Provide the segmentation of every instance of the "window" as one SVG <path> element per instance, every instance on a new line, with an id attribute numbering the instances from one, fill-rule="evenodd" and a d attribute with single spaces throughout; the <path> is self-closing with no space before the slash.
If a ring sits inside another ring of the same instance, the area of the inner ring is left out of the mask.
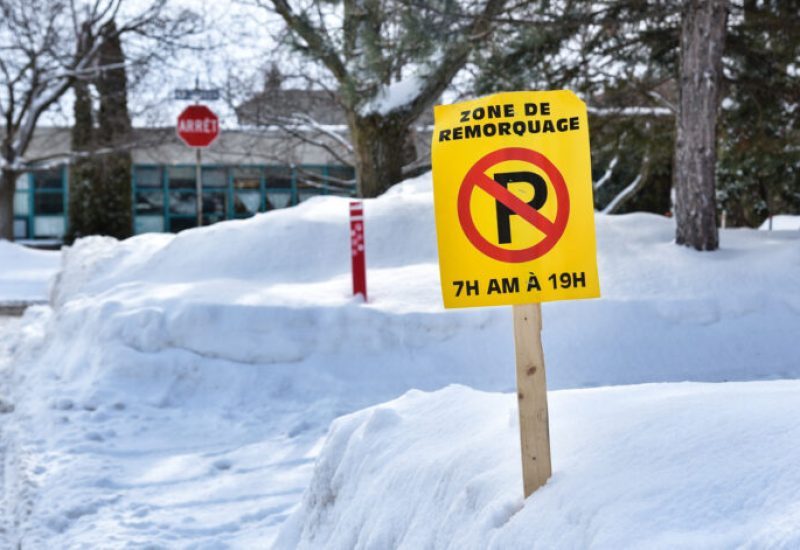
<path id="1" fill-rule="evenodd" d="M 164 207 L 164 195 L 163 191 L 155 191 L 149 190 L 145 191 L 137 190 L 135 197 L 135 215 L 163 215 Z"/>
<path id="2" fill-rule="evenodd" d="M 212 191 L 205 190 L 203 193 L 203 202 L 202 206 L 204 218 L 204 225 L 218 222 L 226 219 L 227 215 L 227 192 L 223 189 Z"/>
<path id="3" fill-rule="evenodd" d="M 291 168 L 287 166 L 269 166 L 265 168 L 265 180 L 267 189 L 274 188 L 291 189 L 293 181 Z"/>
<path id="4" fill-rule="evenodd" d="M 241 167 L 233 169 L 233 183 L 235 189 L 243 189 L 256 190 L 260 189 L 262 170 L 257 167 Z"/>
<path id="5" fill-rule="evenodd" d="M 253 215 L 261 210 L 261 194 L 259 190 L 249 191 L 240 191 L 236 190 L 234 198 L 234 215 L 237 217 L 245 217 Z"/>
<path id="6" fill-rule="evenodd" d="M 239 167 L 232 170 L 233 178 L 233 213 L 234 217 L 246 217 L 251 216 L 262 210 L 262 200 L 261 193 L 263 168 L 255 167 Z"/>
<path id="7" fill-rule="evenodd" d="M 185 215 L 190 216 L 196 214 L 197 210 L 196 199 L 196 194 L 194 190 L 190 190 L 188 191 L 171 191 L 168 196 L 169 202 L 169 213 L 172 214 Z"/>
<path id="8" fill-rule="evenodd" d="M 353 167 L 347 166 L 328 166 L 328 174 L 331 179 L 333 184 L 337 185 L 341 185 L 345 182 L 353 182 L 353 186 L 354 188 L 355 175 L 355 171 Z"/>
<path id="9" fill-rule="evenodd" d="M 62 216 L 36 216 L 34 219 L 34 237 L 43 238 L 60 238 L 64 235 L 65 229 L 65 219 L 62 213 Z"/>
<path id="10" fill-rule="evenodd" d="M 34 210 L 36 214 L 55 215 L 64 215 L 64 197 L 63 193 L 42 193 L 37 191 L 34 196 Z"/>
<path id="11" fill-rule="evenodd" d="M 283 190 L 272 190 L 268 189 L 266 193 L 266 201 L 267 209 L 285 208 L 290 205 L 292 198 L 292 193 L 291 189 Z"/>
<path id="12" fill-rule="evenodd" d="M 137 215 L 135 219 L 135 233 L 137 234 L 149 232 L 164 232 L 164 220 L 163 216 Z"/>
<path id="13" fill-rule="evenodd" d="M 57 169 L 52 169 L 33 172 L 33 183 L 35 191 L 54 191 L 63 193 L 63 168 L 55 168 Z"/>
<path id="14" fill-rule="evenodd" d="M 178 218 L 172 218 L 170 221 L 170 231 L 176 233 L 186 229 L 196 227 L 196 218 L 192 217 L 180 217 Z"/>
<path id="15" fill-rule="evenodd" d="M 24 239 L 29 238 L 28 225 L 28 220 L 16 218 L 13 225 L 14 237 L 16 239 Z"/>
<path id="16" fill-rule="evenodd" d="M 62 166 L 57 168 L 33 171 L 29 174 L 30 182 L 30 190 L 33 194 L 32 201 L 32 210 L 29 214 L 29 222 L 28 226 L 33 228 L 33 237 L 48 238 L 59 238 L 63 236 L 65 230 L 66 204 L 65 175 L 67 166 Z"/>
<path id="17" fill-rule="evenodd" d="M 196 186 L 195 167 L 181 166 L 179 167 L 173 166 L 168 168 L 169 188 L 172 189 L 189 189 L 194 190 Z"/>
<path id="18" fill-rule="evenodd" d="M 227 174 L 225 169 L 215 167 L 211 168 L 207 167 L 202 167 L 202 183 L 203 187 L 227 187 Z"/>
<path id="19" fill-rule="evenodd" d="M 226 219 L 250 217 L 261 211 L 287 207 L 319 194 L 352 195 L 354 190 L 346 184 L 354 180 L 354 168 L 347 166 L 307 165 L 296 167 L 288 165 L 256 166 L 210 166 L 202 166 L 203 204 L 203 224 L 209 224 Z M 196 226 L 196 167 L 192 165 L 172 166 L 145 166 L 134 166 L 134 208 L 136 232 L 157 231 L 179 231 Z M 39 198 L 39 206 L 49 211 L 57 211 L 60 204 L 57 198 Z"/>
<path id="20" fill-rule="evenodd" d="M 297 169 L 297 184 L 298 202 L 301 202 L 311 197 L 325 193 L 325 171 L 324 167 L 302 166 Z"/>
<path id="21" fill-rule="evenodd" d="M 30 212 L 30 208 L 29 193 L 26 191 L 21 191 L 18 189 L 15 194 L 14 201 L 14 214 L 17 216 L 27 216 Z"/>
<path id="22" fill-rule="evenodd" d="M 160 167 L 143 167 L 139 166 L 134 169 L 136 187 L 139 188 L 147 187 L 152 188 L 162 188 L 162 173 Z"/>

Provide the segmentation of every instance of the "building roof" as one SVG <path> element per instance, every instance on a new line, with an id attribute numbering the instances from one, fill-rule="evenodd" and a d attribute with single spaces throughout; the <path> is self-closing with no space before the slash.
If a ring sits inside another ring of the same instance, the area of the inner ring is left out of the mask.
<path id="1" fill-rule="evenodd" d="M 307 117 L 319 125 L 347 127 L 347 116 L 335 93 L 327 90 L 291 89 L 283 89 L 279 85 L 268 83 L 264 90 L 243 103 L 236 108 L 237 117 L 240 124 L 260 126 L 285 124 L 294 117 L 300 118 L 300 122 Z M 429 108 L 417 119 L 417 126 L 433 126 L 433 109 Z"/>
<path id="2" fill-rule="evenodd" d="M 321 140 L 329 149 L 312 145 L 285 133 L 278 129 L 251 128 L 247 129 L 223 129 L 215 142 L 203 150 L 203 163 L 237 165 L 260 164 L 345 164 L 341 158 L 336 158 L 331 151 L 338 151 L 346 161 L 349 154 L 337 141 L 325 136 L 314 136 L 315 140 Z M 194 164 L 196 151 L 183 143 L 177 136 L 174 127 L 158 128 L 133 128 L 133 137 L 129 145 L 133 162 L 137 164 Z M 39 126 L 36 130 L 30 146 L 23 161 L 39 167 L 62 164 L 71 160 L 71 128 Z"/>
<path id="3" fill-rule="evenodd" d="M 323 90 L 283 89 L 270 85 L 263 91 L 241 104 L 236 110 L 239 123 L 245 125 L 272 125 L 297 115 L 308 117 L 319 124 L 326 125 L 345 126 L 347 122 L 345 112 L 332 92 Z"/>

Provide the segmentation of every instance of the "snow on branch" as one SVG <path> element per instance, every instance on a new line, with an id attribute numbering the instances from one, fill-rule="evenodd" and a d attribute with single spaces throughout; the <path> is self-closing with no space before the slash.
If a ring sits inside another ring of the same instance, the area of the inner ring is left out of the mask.
<path id="1" fill-rule="evenodd" d="M 618 155 L 613 158 L 609 164 L 607 169 L 603 176 L 596 181 L 593 186 L 594 190 L 599 190 L 603 185 L 609 181 L 617 164 L 619 160 L 619 156 Z"/>
<path id="2" fill-rule="evenodd" d="M 371 114 L 377 114 L 385 116 L 393 111 L 408 109 L 412 103 L 419 95 L 425 83 L 423 79 L 416 75 L 406 79 L 384 86 L 376 93 L 374 97 L 361 107 L 360 112 L 361 116 L 367 116 Z"/>
<path id="3" fill-rule="evenodd" d="M 611 214 L 615 213 L 629 200 L 638 192 L 646 181 L 650 166 L 650 156 L 648 151 L 643 159 L 640 171 L 631 183 L 622 190 L 618 195 L 614 197 L 602 211 L 603 214 Z"/>
<path id="4" fill-rule="evenodd" d="M 254 132 L 268 132 L 277 130 L 301 143 L 322 149 L 343 165 L 352 165 L 353 160 L 342 153 L 353 155 L 354 151 L 353 145 L 345 136 L 348 127 L 341 125 L 322 124 L 306 113 L 295 113 L 288 115 L 279 115 L 273 114 L 265 116 L 262 112 L 261 119 L 257 123 L 241 127 Z"/>
<path id="5" fill-rule="evenodd" d="M 589 114 L 606 117 L 621 116 L 636 116 L 659 117 L 672 117 L 676 114 L 672 109 L 664 107 L 635 107 L 613 108 L 608 108 L 588 107 Z"/>

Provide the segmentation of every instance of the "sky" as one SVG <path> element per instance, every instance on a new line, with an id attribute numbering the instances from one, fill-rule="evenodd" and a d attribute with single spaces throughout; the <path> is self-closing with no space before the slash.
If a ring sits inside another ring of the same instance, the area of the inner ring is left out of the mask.
<path id="1" fill-rule="evenodd" d="M 235 1 L 215 1 L 170 0 L 167 9 L 174 14 L 186 8 L 200 15 L 203 21 L 202 31 L 187 39 L 184 48 L 171 52 L 164 49 L 158 52 L 159 60 L 151 66 L 147 72 L 137 78 L 133 71 L 129 75 L 129 105 L 135 126 L 171 126 L 188 101 L 173 100 L 173 91 L 178 88 L 193 88 L 197 79 L 201 88 L 219 88 L 233 100 L 209 102 L 209 106 L 221 117 L 221 128 L 236 126 L 232 105 L 239 102 L 254 90 L 259 91 L 263 80 L 263 71 L 273 62 L 285 67 L 287 61 L 278 57 L 275 52 L 273 36 L 281 31 L 282 23 L 264 9 L 253 4 Z M 42 122 L 49 125 L 71 125 L 73 97 L 69 92 L 56 108 L 47 113 Z M 132 13 L 149 5 L 149 1 L 133 0 L 125 3 L 122 18 L 126 17 L 125 11 Z M 134 36 L 127 36 L 123 43 L 123 49 L 129 54 L 140 48 L 141 40 Z"/>

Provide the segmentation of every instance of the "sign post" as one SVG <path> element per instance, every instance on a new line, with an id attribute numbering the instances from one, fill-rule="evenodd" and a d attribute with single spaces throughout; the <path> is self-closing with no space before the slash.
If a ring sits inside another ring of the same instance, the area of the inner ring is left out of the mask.
<path id="1" fill-rule="evenodd" d="M 186 107 L 178 117 L 176 131 L 180 139 L 188 146 L 196 149 L 196 195 L 197 227 L 202 226 L 203 201 L 202 196 L 202 160 L 201 149 L 209 146 L 219 136 L 219 118 L 205 105 L 196 104 Z"/>
<path id="2" fill-rule="evenodd" d="M 353 295 L 361 295 L 364 301 L 367 301 L 366 272 L 364 228 L 363 201 L 351 201 L 350 206 L 351 251 L 352 269 Z"/>
<path id="3" fill-rule="evenodd" d="M 527 497 L 544 484 L 551 475 L 551 462 L 549 428 L 549 419 L 543 349 L 541 338 L 541 304 L 513 305 L 513 311 L 516 363 L 517 395 L 518 400 L 524 494 Z"/>
<path id="4" fill-rule="evenodd" d="M 436 106 L 432 153 L 435 210 L 442 291 L 445 308 L 513 305 L 514 331 L 524 493 L 527 498 L 551 476 L 549 421 L 542 339 L 541 302 L 600 297 L 597 267 L 587 112 L 584 103 L 569 91 L 547 92 L 509 92 L 452 105 Z"/>

